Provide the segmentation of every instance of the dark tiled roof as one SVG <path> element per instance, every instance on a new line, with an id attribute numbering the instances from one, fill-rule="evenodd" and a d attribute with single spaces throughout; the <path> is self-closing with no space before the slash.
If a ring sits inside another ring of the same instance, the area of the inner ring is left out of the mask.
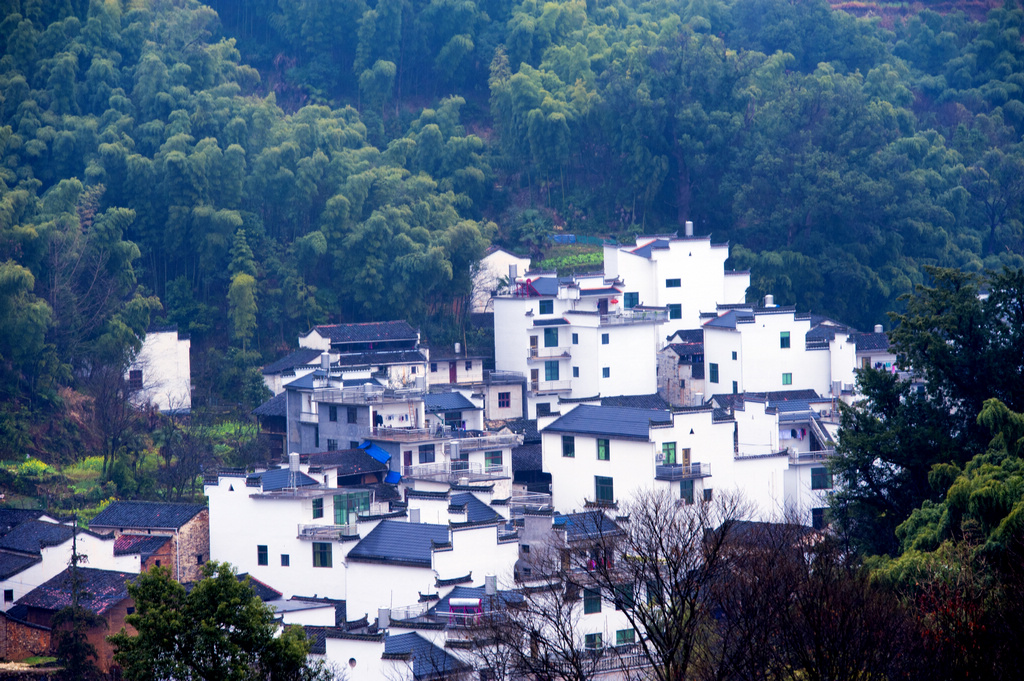
<path id="1" fill-rule="evenodd" d="M 539 443 L 541 439 L 537 427 L 537 423 L 536 419 L 528 419 L 518 418 L 516 419 L 507 419 L 503 421 L 492 422 L 492 426 L 498 426 L 494 429 L 507 428 L 514 433 L 524 435 L 524 444 Z"/>
<path id="2" fill-rule="evenodd" d="M 602 536 L 610 536 L 621 535 L 622 531 L 614 521 L 601 511 L 587 511 L 561 516 L 565 521 L 556 521 L 556 525 L 565 529 L 567 542 L 573 542 L 588 539 L 598 538 Z"/>
<path id="3" fill-rule="evenodd" d="M 628 407 L 642 409 L 668 410 L 670 406 L 666 400 L 660 395 L 656 393 L 644 395 L 630 395 L 603 397 L 601 400 L 601 406 L 622 407 Z"/>
<path id="4" fill-rule="evenodd" d="M 247 580 L 257 597 L 264 602 L 275 600 L 283 596 L 282 592 L 274 589 L 265 583 L 257 579 L 246 573 L 237 575 L 238 581 L 243 581 Z"/>
<path id="5" fill-rule="evenodd" d="M 69 526 L 36 520 L 29 520 L 18 525 L 2 537 L 0 537 L 0 548 L 10 550 L 34 554 L 41 554 L 41 547 L 57 545 L 72 540 L 73 529 Z"/>
<path id="6" fill-rule="evenodd" d="M 43 511 L 22 509 L 0 508 L 0 534 L 5 534 L 19 524 L 28 520 L 34 520 L 43 515 Z"/>
<path id="7" fill-rule="evenodd" d="M 481 599 L 481 608 L 485 612 L 492 610 L 492 600 L 487 597 L 485 586 L 476 587 L 456 585 L 446 596 L 438 601 L 428 612 L 432 614 L 439 613 L 450 613 L 450 601 L 454 598 L 476 598 Z M 496 601 L 502 605 L 513 603 L 521 603 L 525 600 L 522 594 L 512 591 L 499 590 L 496 595 Z"/>
<path id="8" fill-rule="evenodd" d="M 734 521 L 728 531 L 727 537 L 730 542 L 747 546 L 759 546 L 764 547 L 773 546 L 780 542 L 796 544 L 803 541 L 805 537 L 815 532 L 812 528 L 795 524 L 775 523 L 755 521 Z M 717 531 L 721 532 L 721 526 Z"/>
<path id="9" fill-rule="evenodd" d="M 276 395 L 254 409 L 250 412 L 255 416 L 270 417 L 285 417 L 287 412 L 287 396 L 286 392 L 282 392 Z"/>
<path id="10" fill-rule="evenodd" d="M 667 341 L 672 341 L 687 344 L 698 343 L 703 345 L 703 329 L 697 328 L 699 329 L 693 329 L 679 330 L 667 337 Z"/>
<path id="11" fill-rule="evenodd" d="M 447 679 L 468 669 L 467 665 L 441 648 L 436 646 L 416 632 L 388 636 L 385 642 L 384 656 L 407 657 L 412 663 L 413 678 L 418 679 Z"/>
<path id="12" fill-rule="evenodd" d="M 120 572 L 87 568 L 77 568 L 81 587 L 80 605 L 90 611 L 101 615 L 114 605 L 128 597 L 126 584 L 134 580 L 138 575 Z M 67 569 L 19 599 L 19 604 L 51 611 L 56 611 L 71 605 L 71 570 Z"/>
<path id="13" fill-rule="evenodd" d="M 321 351 L 317 349 L 307 348 L 301 348 L 263 367 L 262 374 L 274 374 L 282 371 L 309 364 L 320 357 Z"/>
<path id="14" fill-rule="evenodd" d="M 180 528 L 205 509 L 204 505 L 133 501 L 115 501 L 94 518 L 89 527 L 120 528 Z"/>
<path id="15" fill-rule="evenodd" d="M 518 446 L 513 448 L 511 453 L 512 459 L 512 468 L 513 472 L 526 471 L 539 471 L 543 470 L 542 459 L 542 446 L 539 444 L 532 444 Z"/>
<path id="16" fill-rule="evenodd" d="M 633 249 L 630 253 L 646 258 L 650 258 L 653 250 L 658 249 L 667 249 L 671 246 L 669 240 L 665 239 L 656 239 L 643 246 Z"/>
<path id="17" fill-rule="evenodd" d="M 329 339 L 333 344 L 394 341 L 401 340 L 417 340 L 418 332 L 404 320 L 395 320 L 395 321 L 348 324 L 320 325 L 314 328 L 321 336 Z"/>
<path id="18" fill-rule="evenodd" d="M 752 322 L 754 318 L 753 313 L 748 310 L 730 310 L 704 323 L 704 327 L 736 329 L 737 323 Z"/>
<path id="19" fill-rule="evenodd" d="M 377 501 L 389 501 L 400 500 L 402 497 L 398 490 L 396 485 L 385 483 L 377 483 L 360 486 L 363 488 L 368 489 L 374 492 L 374 499 Z"/>
<path id="20" fill-rule="evenodd" d="M 542 327 L 562 325 L 567 325 L 571 322 L 561 317 L 557 318 L 551 319 L 540 319 L 534 320 L 533 327 Z"/>
<path id="21" fill-rule="evenodd" d="M 456 494 L 451 496 L 450 501 L 450 506 L 466 506 L 467 514 L 467 521 L 472 523 L 488 521 L 501 517 L 499 513 L 469 492 Z"/>
<path id="22" fill-rule="evenodd" d="M 890 345 L 887 334 L 883 333 L 875 333 L 855 333 L 854 338 L 857 351 L 888 350 Z"/>
<path id="23" fill-rule="evenodd" d="M 383 520 L 348 553 L 348 560 L 379 562 L 430 568 L 432 556 L 432 543 L 442 544 L 449 542 L 449 529 L 447 525 L 441 525 Z"/>
<path id="24" fill-rule="evenodd" d="M 453 411 L 464 411 L 481 410 L 462 394 L 458 392 L 451 392 L 449 393 L 429 393 L 424 396 L 424 409 L 429 413 L 435 413 Z"/>
<path id="25" fill-rule="evenodd" d="M 335 469 L 339 477 L 387 471 L 389 466 L 367 453 L 364 449 L 355 448 L 343 450 L 314 453 L 302 456 L 303 461 L 311 466 L 318 466 L 325 468 Z"/>
<path id="26" fill-rule="evenodd" d="M 12 576 L 17 574 L 28 567 L 37 563 L 42 560 L 41 556 L 31 556 L 4 552 L 0 552 L 0 580 L 5 580 Z"/>
<path id="27" fill-rule="evenodd" d="M 142 535 L 122 534 L 115 539 L 114 548 L 114 555 L 123 555 L 140 554 L 142 561 L 146 560 L 159 550 L 162 546 L 169 542 L 171 538 L 170 535 Z"/>
<path id="28" fill-rule="evenodd" d="M 621 289 L 614 287 L 601 287 L 603 288 L 587 289 L 581 289 L 580 294 L 582 296 L 614 296 L 621 293 Z"/>
<path id="29" fill-rule="evenodd" d="M 784 402 L 788 400 L 799 400 L 820 401 L 823 399 L 812 389 L 793 389 L 795 390 L 769 391 L 762 394 L 770 403 L 777 406 L 777 403 Z"/>
<path id="30" fill-rule="evenodd" d="M 558 292 L 558 279 L 554 277 L 540 277 L 531 281 L 533 287 L 540 296 L 555 296 Z"/>
<path id="31" fill-rule="evenodd" d="M 650 422 L 663 423 L 671 422 L 671 415 L 666 411 L 607 406 L 579 405 L 567 414 L 559 418 L 545 428 L 543 432 L 557 432 L 604 435 L 630 439 L 649 439 Z"/>
<path id="32" fill-rule="evenodd" d="M 262 472 L 250 474 L 247 479 L 247 485 L 249 480 L 259 480 L 260 484 L 264 492 L 285 489 L 289 488 L 293 486 L 291 471 L 286 467 Z M 296 472 L 294 479 L 294 486 L 299 487 L 314 486 L 319 484 L 318 481 L 301 472 Z"/>

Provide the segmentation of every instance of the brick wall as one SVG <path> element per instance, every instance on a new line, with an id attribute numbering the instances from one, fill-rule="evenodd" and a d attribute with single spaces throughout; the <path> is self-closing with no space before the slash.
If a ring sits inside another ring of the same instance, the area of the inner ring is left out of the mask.
<path id="1" fill-rule="evenodd" d="M 103 615 L 107 622 L 107 626 L 93 629 L 87 633 L 87 638 L 97 650 L 97 664 L 103 672 L 109 672 L 113 661 L 114 646 L 106 640 L 108 635 L 120 632 L 123 627 L 128 633 L 134 635 L 137 631 L 124 623 L 130 606 L 134 612 L 134 603 L 129 597 L 108 609 Z"/>
<path id="2" fill-rule="evenodd" d="M 20 621 L 9 618 L 5 613 L 0 613 L 0 658 L 13 661 L 19 661 L 30 657 L 45 655 L 49 652 L 51 645 L 51 632 L 49 628 Z"/>
<path id="3" fill-rule="evenodd" d="M 181 528 L 178 537 L 177 554 L 181 562 L 179 582 L 198 581 L 201 577 L 202 564 L 206 563 L 210 558 L 209 517 L 209 509 L 204 509 Z"/>

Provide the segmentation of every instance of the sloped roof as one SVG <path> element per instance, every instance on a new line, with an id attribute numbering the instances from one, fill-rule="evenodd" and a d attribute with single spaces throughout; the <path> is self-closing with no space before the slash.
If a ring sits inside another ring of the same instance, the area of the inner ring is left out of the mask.
<path id="1" fill-rule="evenodd" d="M 449 526 L 388 520 L 383 520 L 348 553 L 348 560 L 371 562 L 379 562 L 417 567 L 431 567 L 432 551 L 432 543 L 442 544 L 449 542 Z"/>
<path id="2" fill-rule="evenodd" d="M 247 478 L 247 485 L 249 480 L 259 480 L 262 488 L 264 492 L 290 488 L 293 486 L 291 471 L 287 468 L 281 468 L 250 474 Z M 294 487 L 302 487 L 319 485 L 319 482 L 300 471 L 295 473 L 294 482 Z"/>
<path id="3" fill-rule="evenodd" d="M 564 325 L 570 324 L 570 322 L 563 317 L 556 317 L 558 318 L 546 319 L 535 319 L 533 325 L 535 327 L 542 327 Z"/>
<path id="4" fill-rule="evenodd" d="M 602 511 L 586 511 L 559 516 L 565 520 L 560 521 L 556 518 L 556 525 L 564 528 L 566 532 L 566 541 L 572 542 L 608 536 L 622 535 L 622 531 L 616 523 Z"/>
<path id="5" fill-rule="evenodd" d="M 90 522 L 90 527 L 119 528 L 180 528 L 205 509 L 205 506 L 196 504 L 183 504 L 137 501 L 114 501 Z"/>
<path id="6" fill-rule="evenodd" d="M 372 456 L 364 449 L 357 448 L 342 450 L 314 453 L 302 456 L 305 462 L 312 466 L 319 466 L 325 468 L 335 469 L 339 477 L 387 471 L 388 465 Z"/>
<path id="7" fill-rule="evenodd" d="M 703 329 L 698 328 L 696 329 L 686 329 L 678 330 L 671 335 L 667 337 L 666 341 L 673 341 L 686 344 L 697 343 L 703 345 Z"/>
<path id="8" fill-rule="evenodd" d="M 558 292 L 558 279 L 555 277 L 540 277 L 536 279 L 533 279 L 530 283 L 539 295 L 544 296 L 555 296 Z"/>
<path id="9" fill-rule="evenodd" d="M 122 534 L 115 539 L 114 548 L 114 555 L 126 555 L 139 554 L 144 562 L 172 539 L 169 535 L 142 535 Z"/>
<path id="10" fill-rule="evenodd" d="M 888 350 L 890 345 L 888 337 L 886 333 L 858 333 L 854 334 L 854 338 L 857 351 Z"/>
<path id="11" fill-rule="evenodd" d="M 704 323 L 704 327 L 731 329 L 735 329 L 738 323 L 751 322 L 755 319 L 752 311 L 748 310 L 730 310 Z"/>
<path id="12" fill-rule="evenodd" d="M 462 492 L 464 493 L 455 494 L 450 497 L 450 506 L 466 506 L 468 522 L 482 522 L 491 520 L 502 517 L 498 512 L 469 492 Z"/>
<path id="13" fill-rule="evenodd" d="M 329 339 L 332 344 L 336 344 L 406 340 L 417 340 L 418 332 L 404 320 L 393 321 L 346 324 L 320 325 L 313 328 L 323 337 Z"/>
<path id="14" fill-rule="evenodd" d="M 247 580 L 257 597 L 264 602 L 275 600 L 280 598 L 284 595 L 279 591 L 271 587 L 265 583 L 246 573 L 236 575 L 239 582 Z"/>
<path id="15" fill-rule="evenodd" d="M 72 527 L 38 520 L 29 520 L 19 524 L 2 537 L 0 537 L 0 549 L 10 550 L 40 555 L 42 547 L 58 545 L 70 540 L 74 532 Z"/>
<path id="16" fill-rule="evenodd" d="M 512 460 L 512 468 L 513 472 L 526 471 L 539 471 L 543 470 L 542 459 L 542 447 L 539 443 L 514 447 L 511 452 Z"/>
<path id="17" fill-rule="evenodd" d="M 0 580 L 5 580 L 42 560 L 41 556 L 31 556 L 4 552 L 0 552 Z"/>
<path id="18" fill-rule="evenodd" d="M 79 605 L 96 614 L 102 614 L 114 605 L 128 597 L 126 585 L 136 579 L 138 575 L 127 573 L 89 568 L 77 568 L 80 587 Z M 71 605 L 71 580 L 70 569 L 67 569 L 28 593 L 17 601 L 20 605 L 54 611 Z"/>
<path id="19" fill-rule="evenodd" d="M 637 395 L 629 395 L 601 397 L 601 406 L 626 407 L 645 409 L 668 410 L 670 407 L 669 403 L 658 393 L 653 394 Z"/>
<path id="20" fill-rule="evenodd" d="M 604 435 L 622 438 L 648 440 L 650 423 L 671 423 L 671 414 L 667 411 L 610 406 L 579 405 L 567 414 L 560 417 L 543 429 L 544 432 L 557 432 Z"/>
<path id="21" fill-rule="evenodd" d="M 614 286 L 605 287 L 590 289 L 580 289 L 580 296 L 614 296 L 622 293 L 621 289 Z"/>
<path id="22" fill-rule="evenodd" d="M 0 534 L 5 534 L 11 529 L 19 524 L 28 520 L 33 520 L 37 519 L 43 515 L 43 511 L 35 510 L 4 508 L 0 508 Z"/>
<path id="23" fill-rule="evenodd" d="M 449 678 L 453 673 L 468 670 L 468 665 L 450 654 L 443 649 L 436 646 L 416 632 L 402 634 L 388 636 L 385 640 L 384 656 L 407 656 L 411 662 L 414 679 L 420 679 Z"/>
<path id="24" fill-rule="evenodd" d="M 281 392 L 252 410 L 251 414 L 264 417 L 286 417 L 287 409 L 287 396 L 286 392 Z"/>
<path id="25" fill-rule="evenodd" d="M 656 249 L 663 250 L 670 248 L 670 241 L 667 239 L 655 239 L 647 244 L 629 251 L 631 253 L 648 259 L 652 256 L 652 251 Z"/>
<path id="26" fill-rule="evenodd" d="M 436 413 L 454 411 L 466 411 L 481 410 L 462 394 L 458 392 L 450 392 L 448 393 L 426 393 L 423 398 L 425 411 L 429 413 Z"/>
<path id="27" fill-rule="evenodd" d="M 444 613 L 450 613 L 450 601 L 454 598 L 480 598 L 482 611 L 486 612 L 491 610 L 492 601 L 487 596 L 485 586 L 476 587 L 460 585 L 456 586 L 427 611 L 431 614 Z M 525 600 L 522 594 L 515 591 L 499 590 L 496 595 L 498 603 L 502 605 L 513 603 L 521 603 Z"/>
<path id="28" fill-rule="evenodd" d="M 307 348 L 301 348 L 263 367 L 262 373 L 267 375 L 278 373 L 282 371 L 309 364 L 320 357 L 322 351 L 317 349 Z"/>

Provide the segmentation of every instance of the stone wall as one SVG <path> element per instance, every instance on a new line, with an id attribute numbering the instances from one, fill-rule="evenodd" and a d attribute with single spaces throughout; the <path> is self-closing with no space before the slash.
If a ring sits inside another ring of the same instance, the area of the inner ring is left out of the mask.
<path id="1" fill-rule="evenodd" d="M 51 630 L 47 627 L 33 624 L 10 618 L 4 613 L 0 613 L 0 659 L 18 661 L 35 656 L 43 656 L 49 653 L 51 645 Z"/>
<path id="2" fill-rule="evenodd" d="M 183 583 L 197 581 L 201 578 L 202 565 L 210 560 L 209 509 L 204 509 L 181 528 L 178 537 L 177 555 L 180 562 L 180 572 L 179 581 Z"/>

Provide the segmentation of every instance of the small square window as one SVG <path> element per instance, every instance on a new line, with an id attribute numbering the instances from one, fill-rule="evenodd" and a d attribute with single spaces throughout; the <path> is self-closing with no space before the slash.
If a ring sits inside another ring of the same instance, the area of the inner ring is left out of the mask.
<path id="1" fill-rule="evenodd" d="M 826 467 L 816 467 L 811 469 L 811 490 L 822 490 L 831 489 L 833 486 L 832 476 Z"/>
<path id="2" fill-rule="evenodd" d="M 356 441 L 350 441 L 349 444 L 349 449 L 354 449 L 358 448 L 360 442 Z"/>
<path id="3" fill-rule="evenodd" d="M 265 545 L 257 545 L 257 565 L 264 566 L 268 565 L 268 547 Z"/>
<path id="4" fill-rule="evenodd" d="M 608 345 L 610 342 L 609 334 L 607 333 L 603 333 L 601 337 L 601 341 L 602 345 Z"/>
<path id="5" fill-rule="evenodd" d="M 555 381 L 559 380 L 559 360 L 549 360 L 545 362 L 545 381 Z"/>
<path id="6" fill-rule="evenodd" d="M 503 455 L 502 451 L 498 450 L 496 451 L 489 451 L 485 452 L 485 467 L 490 470 L 502 468 L 503 463 Z"/>
<path id="7" fill-rule="evenodd" d="M 410 372 L 412 375 L 416 375 L 417 373 L 417 366 L 414 365 L 410 367 Z"/>
<path id="8" fill-rule="evenodd" d="M 204 563 L 203 553 L 202 555 L 201 553 L 196 555 L 196 565 L 201 567 Z"/>
<path id="9" fill-rule="evenodd" d="M 338 441 L 335 439 L 327 439 L 327 451 L 336 451 L 338 448 Z"/>
<path id="10" fill-rule="evenodd" d="M 537 416 L 549 416 L 551 413 L 551 407 L 550 403 L 545 402 L 543 403 L 536 403 L 536 412 Z"/>
<path id="11" fill-rule="evenodd" d="M 710 502 L 713 498 L 713 489 L 707 488 L 703 490 L 703 498 L 705 502 Z"/>
<path id="12" fill-rule="evenodd" d="M 540 300 L 539 303 L 539 313 L 543 315 L 549 314 L 553 314 L 553 300 Z"/>
<path id="13" fill-rule="evenodd" d="M 731 359 L 733 360 L 737 360 L 737 353 L 736 351 L 732 351 L 731 355 Z"/>
<path id="14" fill-rule="evenodd" d="M 524 544 L 522 545 L 521 546 L 521 552 L 524 554 L 529 554 L 530 552 L 530 545 Z"/>
<path id="15" fill-rule="evenodd" d="M 666 279 L 666 288 L 677 288 L 681 287 L 681 279 L 677 278 L 672 279 Z"/>
<path id="16" fill-rule="evenodd" d="M 347 407 L 347 424 L 356 424 L 358 415 L 358 409 L 355 407 Z"/>
<path id="17" fill-rule="evenodd" d="M 572 333 L 572 344 L 576 345 L 577 344 L 579 343 L 579 337 L 578 333 Z"/>
<path id="18" fill-rule="evenodd" d="M 465 370 L 468 371 L 472 370 L 473 366 L 473 364 L 472 360 L 469 360 L 465 361 Z"/>
<path id="19" fill-rule="evenodd" d="M 687 504 L 694 504 L 694 480 L 690 479 L 688 480 L 682 480 L 680 484 L 680 499 Z"/>
<path id="20" fill-rule="evenodd" d="M 558 346 L 559 342 L 559 334 L 557 328 L 546 328 L 544 331 L 544 347 L 549 348 Z"/>
<path id="21" fill-rule="evenodd" d="M 579 377 L 579 367 L 573 365 L 572 370 L 572 375 L 575 379 Z"/>
<path id="22" fill-rule="evenodd" d="M 498 392 L 498 408 L 509 408 L 511 403 L 511 392 Z"/>
<path id="23" fill-rule="evenodd" d="M 732 393 L 737 395 L 738 391 L 738 382 L 736 381 L 732 381 Z"/>
<path id="24" fill-rule="evenodd" d="M 10 603 L 14 601 L 14 593 L 13 589 L 4 589 L 4 603 Z"/>
<path id="25" fill-rule="evenodd" d="M 429 444 L 427 445 L 420 445 L 418 448 L 418 459 L 420 464 L 435 463 L 435 444 Z"/>
<path id="26" fill-rule="evenodd" d="M 792 385 L 792 373 L 782 373 L 782 385 Z"/>
<path id="27" fill-rule="evenodd" d="M 431 363 L 430 364 L 430 370 L 432 373 L 437 372 L 437 363 L 433 362 Z"/>
<path id="28" fill-rule="evenodd" d="M 602 648 L 602 634 L 600 633 L 585 634 L 585 648 L 594 650 Z"/>
<path id="29" fill-rule="evenodd" d="M 597 459 L 607 461 L 610 457 L 610 453 L 609 440 L 599 438 L 597 441 Z"/>
<path id="30" fill-rule="evenodd" d="M 639 292 L 627 292 L 623 294 L 623 304 L 626 309 L 631 309 L 639 305 Z"/>
<path id="31" fill-rule="evenodd" d="M 562 456 L 570 458 L 575 457 L 574 436 L 568 435 L 562 435 Z"/>
<path id="32" fill-rule="evenodd" d="M 681 319 L 681 304 L 669 304 L 668 306 L 669 318 L 672 319 Z"/>
<path id="33" fill-rule="evenodd" d="M 618 630 L 616 633 L 616 646 L 630 645 L 635 643 L 635 630 L 631 628 L 630 629 Z"/>
<path id="34" fill-rule="evenodd" d="M 709 382 L 718 384 L 719 380 L 719 367 L 717 363 L 709 363 Z"/>
<path id="35" fill-rule="evenodd" d="M 134 614 L 136 610 L 135 607 L 130 606 L 126 606 L 126 615 L 130 615 Z"/>
<path id="36" fill-rule="evenodd" d="M 592 614 L 601 612 L 601 596 L 598 590 L 584 589 L 583 595 L 584 609 L 584 614 Z"/>
<path id="37" fill-rule="evenodd" d="M 827 524 L 827 518 L 826 516 L 827 508 L 811 508 L 812 516 L 812 527 L 817 530 L 821 530 L 825 528 Z"/>
<path id="38" fill-rule="evenodd" d="M 312 516 L 314 519 L 323 518 L 324 516 L 324 507 L 323 498 L 314 498 L 312 501 Z"/>
<path id="39" fill-rule="evenodd" d="M 129 386 L 128 384 L 129 392 L 135 393 L 143 389 L 143 377 L 142 370 L 133 369 L 129 371 Z"/>
<path id="40" fill-rule="evenodd" d="M 155 561 L 155 565 L 156 567 L 160 567 L 161 565 L 161 559 L 160 561 L 159 559 Z"/>
<path id="41" fill-rule="evenodd" d="M 614 503 L 614 491 L 613 478 L 602 476 L 595 476 L 595 496 L 597 502 L 606 503 Z"/>
<path id="42" fill-rule="evenodd" d="M 780 333 L 780 348 L 785 349 L 791 347 L 790 342 L 790 332 L 784 331 Z"/>
<path id="43" fill-rule="evenodd" d="M 337 406 L 331 405 L 329 408 L 329 421 L 334 422 L 338 421 Z"/>
<path id="44" fill-rule="evenodd" d="M 610 376 L 610 367 L 605 367 L 603 368 L 602 369 L 602 377 L 605 378 L 609 378 Z"/>
<path id="45" fill-rule="evenodd" d="M 290 566 L 290 554 L 281 554 L 280 559 L 281 566 L 286 567 Z"/>

